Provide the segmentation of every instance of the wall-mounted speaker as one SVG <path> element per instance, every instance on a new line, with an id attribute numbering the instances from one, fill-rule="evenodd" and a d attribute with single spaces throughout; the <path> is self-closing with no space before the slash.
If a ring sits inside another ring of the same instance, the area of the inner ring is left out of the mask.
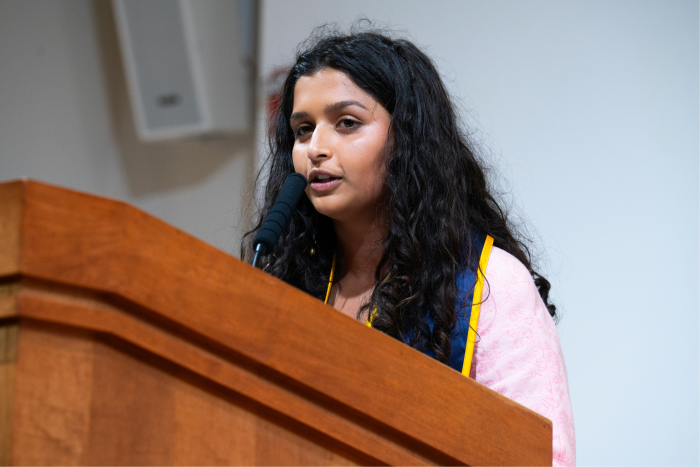
<path id="1" fill-rule="evenodd" d="M 245 2 L 230 0 L 113 0 L 113 4 L 131 102 L 139 137 L 147 141 L 196 136 L 214 133 L 232 133 L 248 131 L 251 127 L 252 84 L 250 67 L 246 63 L 245 39 L 241 30 L 241 15 L 246 15 Z M 254 21 L 249 15 L 244 21 Z"/>

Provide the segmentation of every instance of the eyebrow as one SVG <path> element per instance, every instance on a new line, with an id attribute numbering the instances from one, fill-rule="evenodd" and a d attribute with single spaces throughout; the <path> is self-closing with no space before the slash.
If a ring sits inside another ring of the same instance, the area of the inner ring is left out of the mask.
<path id="1" fill-rule="evenodd" d="M 346 100 L 327 105 L 324 109 L 324 113 L 329 113 L 340 110 L 347 107 L 352 106 L 357 106 L 363 109 L 368 110 L 364 105 L 357 101 L 351 100 Z M 301 111 L 299 112 L 294 112 L 290 117 L 290 121 L 294 121 L 296 120 L 305 118 L 309 116 L 308 112 Z"/>
<path id="2" fill-rule="evenodd" d="M 329 105 L 324 108 L 324 113 L 328 113 L 342 109 L 349 106 L 358 106 L 366 110 L 368 109 L 358 101 L 350 100 L 342 101 Z"/>

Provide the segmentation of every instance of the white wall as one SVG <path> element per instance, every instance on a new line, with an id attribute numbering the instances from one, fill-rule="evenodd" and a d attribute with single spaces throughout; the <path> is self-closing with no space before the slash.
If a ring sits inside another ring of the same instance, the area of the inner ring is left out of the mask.
<path id="1" fill-rule="evenodd" d="M 238 227 L 243 194 L 250 190 L 250 175 L 253 165 L 253 132 L 214 140 L 143 144 L 136 137 L 127 95 L 110 2 L 101 0 L 1 0 L 0 5 L 0 181 L 24 176 L 68 187 L 125 200 L 228 252 L 238 252 Z"/>
<path id="2" fill-rule="evenodd" d="M 466 116 L 484 142 L 484 150 L 498 164 L 514 198 L 541 237 L 549 263 L 547 270 L 563 319 L 558 327 L 567 363 L 577 431 L 578 461 L 582 465 L 698 465 L 699 331 L 698 76 L 698 1 L 412 1 L 402 0 L 338 2 L 264 0 L 262 11 L 259 61 L 263 73 L 291 62 L 293 48 L 318 24 L 334 20 L 347 24 L 361 14 L 404 30 L 436 60 L 451 90 L 469 112 Z"/>

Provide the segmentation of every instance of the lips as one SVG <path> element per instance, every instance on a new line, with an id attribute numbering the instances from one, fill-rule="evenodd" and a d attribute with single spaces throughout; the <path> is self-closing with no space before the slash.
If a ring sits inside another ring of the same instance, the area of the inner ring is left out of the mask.
<path id="1" fill-rule="evenodd" d="M 338 184 L 342 178 L 321 170 L 312 170 L 309 176 L 310 183 L 310 187 L 314 190 L 319 191 L 324 191 L 332 188 Z"/>

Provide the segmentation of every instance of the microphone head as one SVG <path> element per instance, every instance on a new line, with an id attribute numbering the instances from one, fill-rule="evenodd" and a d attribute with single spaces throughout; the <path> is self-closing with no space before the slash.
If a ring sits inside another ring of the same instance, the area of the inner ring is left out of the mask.
<path id="1" fill-rule="evenodd" d="M 261 247 L 261 254 L 265 255 L 271 253 L 276 245 L 282 232 L 289 222 L 291 215 L 303 193 L 307 185 L 307 181 L 305 177 L 298 173 L 294 173 L 288 176 L 273 205 L 256 236 L 253 243 L 253 247 L 256 252 L 259 244 Z"/>

